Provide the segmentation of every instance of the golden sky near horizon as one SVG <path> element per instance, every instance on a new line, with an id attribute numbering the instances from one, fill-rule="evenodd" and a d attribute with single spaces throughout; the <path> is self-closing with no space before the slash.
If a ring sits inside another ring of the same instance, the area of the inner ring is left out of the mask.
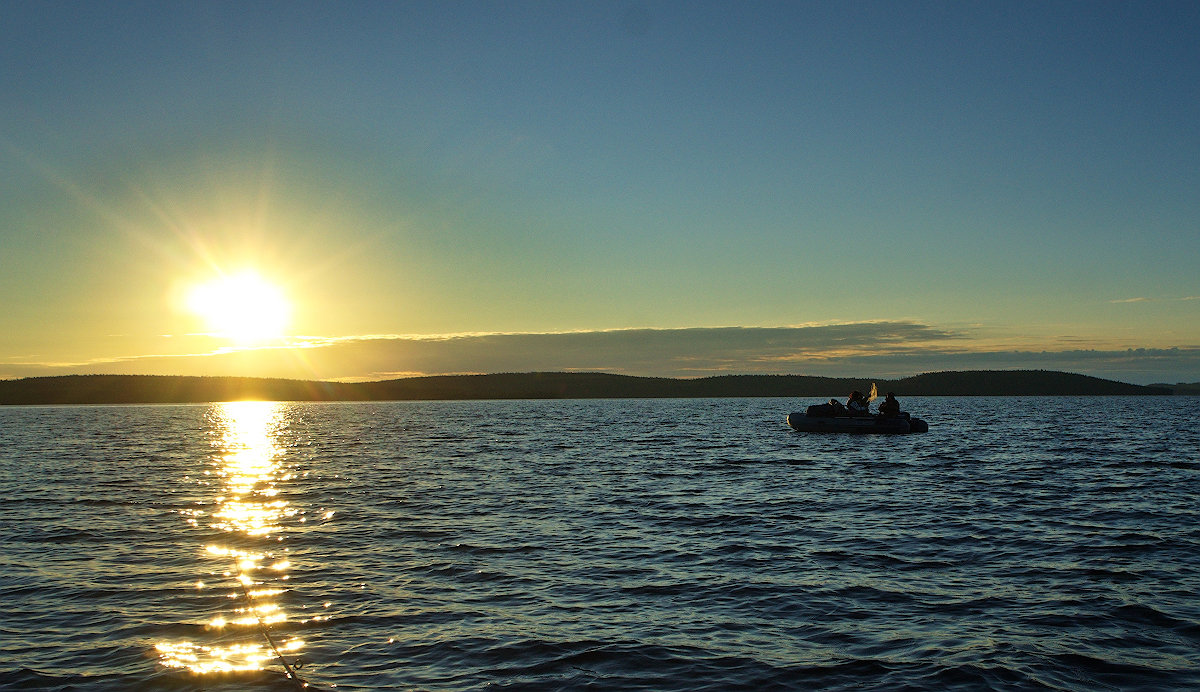
<path id="1" fill-rule="evenodd" d="M 1200 380 L 1200 200 L 1200 51 L 1193 40 L 1200 20 L 1188 4 L 991 7 L 797 4 L 732 6 L 705 2 L 653 4 L 633 14 L 606 3 L 582 3 L 554 14 L 533 3 L 338 6 L 319 18 L 303 8 L 89 7 L 67 15 L 51 5 L 10 6 L 0 27 L 6 73 L 0 80 L 0 258 L 0 377 L 89 372 L 276 375 L 350 379 L 421 373 L 569 369 L 686 376 L 731 372 L 893 376 L 937 369 L 1047 368 L 1138 382 Z"/>

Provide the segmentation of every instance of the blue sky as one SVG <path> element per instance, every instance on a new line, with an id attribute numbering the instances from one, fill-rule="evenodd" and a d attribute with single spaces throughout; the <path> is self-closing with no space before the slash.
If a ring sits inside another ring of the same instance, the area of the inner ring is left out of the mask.
<path id="1" fill-rule="evenodd" d="M 932 370 L 1029 367 L 1061 369 L 1136 382 L 1200 380 L 1200 5 L 1182 2 L 788 3 L 29 3 L 1 2 L 0 12 L 0 301 L 0 377 L 76 372 L 231 373 L 351 379 L 440 372 L 571 369 L 686 376 L 735 372 L 892 376 Z M 293 304 L 287 338 L 248 352 L 213 335 L 179 304 L 189 285 L 248 268 L 278 284 Z"/>

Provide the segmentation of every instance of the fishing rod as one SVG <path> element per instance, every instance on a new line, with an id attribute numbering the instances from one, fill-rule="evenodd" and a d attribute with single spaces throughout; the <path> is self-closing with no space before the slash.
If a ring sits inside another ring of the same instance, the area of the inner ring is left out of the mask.
<path id="1" fill-rule="evenodd" d="M 246 583 L 253 580 L 242 571 L 241 562 L 234 562 L 238 570 L 237 578 L 248 607 L 255 617 L 260 632 L 269 646 L 284 668 L 286 677 L 295 685 L 297 690 L 316 690 L 310 684 L 299 676 L 292 664 L 289 663 L 278 647 L 270 632 L 270 628 L 263 619 L 259 610 L 255 605 L 254 597 L 250 592 Z"/>

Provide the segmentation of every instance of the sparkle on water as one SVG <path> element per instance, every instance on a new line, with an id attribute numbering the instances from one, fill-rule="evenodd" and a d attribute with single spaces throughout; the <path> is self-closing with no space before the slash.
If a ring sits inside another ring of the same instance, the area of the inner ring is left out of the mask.
<path id="1" fill-rule="evenodd" d="M 217 642 L 163 641 L 156 644 L 160 663 L 168 667 L 186 669 L 197 674 L 257 671 L 271 665 L 275 656 L 269 645 L 269 626 L 287 621 L 288 615 L 273 598 L 282 595 L 284 590 L 264 585 L 267 578 L 285 579 L 290 562 L 262 551 L 243 550 L 224 545 L 210 544 L 203 549 L 204 564 L 213 567 L 214 585 L 198 581 L 197 588 L 227 588 L 233 607 L 208 619 L 205 629 L 213 634 Z M 212 472 L 221 479 L 221 495 L 217 496 L 210 526 L 241 538 L 269 539 L 283 532 L 281 521 L 295 514 L 286 501 L 278 498 L 277 482 L 289 479 L 278 463 L 281 451 L 276 442 L 280 405 L 272 402 L 245 401 L 226 403 L 215 408 L 211 421 L 214 426 Z M 296 652 L 303 647 L 303 641 L 294 637 L 277 645 L 280 653 Z M 195 525 L 201 521 L 203 511 L 186 512 L 188 522 Z M 232 628 L 233 643 L 223 643 Z M 269 572 L 261 581 L 254 575 Z"/>

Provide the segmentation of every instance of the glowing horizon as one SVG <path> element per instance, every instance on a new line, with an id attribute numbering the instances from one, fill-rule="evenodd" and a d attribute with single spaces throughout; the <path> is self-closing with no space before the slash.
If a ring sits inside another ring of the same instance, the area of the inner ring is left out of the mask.
<path id="1" fill-rule="evenodd" d="M 1023 369 L 1060 370 L 1138 384 L 1187 382 L 1200 361 L 1200 347 L 1146 348 L 1127 342 L 1038 336 L 989 335 L 965 326 L 948 329 L 912 322 L 874 322 L 790 327 L 736 327 L 665 329 L 632 329 L 546 333 L 484 333 L 433 335 L 371 335 L 333 338 L 301 337 L 264 345 L 238 346 L 215 341 L 211 350 L 191 349 L 175 355 L 161 354 L 76 364 L 0 366 L 0 376 L 83 374 L 214 375 L 336 381 L 365 381 L 429 375 L 548 371 L 584 371 L 646 376 L 689 377 L 729 374 L 792 374 L 840 377 L 879 377 L 896 379 L 927 372 L 951 370 Z M 1057 344 L 1053 351 L 1043 348 L 1048 341 Z"/>

